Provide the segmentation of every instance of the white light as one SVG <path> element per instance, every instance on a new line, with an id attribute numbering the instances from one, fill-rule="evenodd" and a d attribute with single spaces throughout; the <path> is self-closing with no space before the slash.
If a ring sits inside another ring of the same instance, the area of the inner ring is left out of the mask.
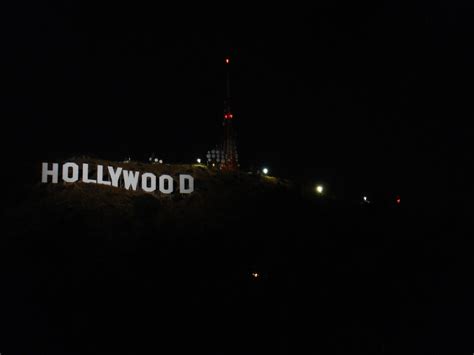
<path id="1" fill-rule="evenodd" d="M 321 185 L 317 185 L 316 188 L 317 193 L 322 194 L 324 190 L 323 186 Z"/>
<path id="2" fill-rule="evenodd" d="M 367 201 L 367 196 L 364 196 L 363 199 L 365 201 Z"/>
<path id="3" fill-rule="evenodd" d="M 199 164 L 201 163 L 201 159 L 199 157 L 197 160 L 198 165 Z"/>
<path id="4" fill-rule="evenodd" d="M 263 168 L 262 170 L 263 174 L 267 175 L 269 171 L 267 168 Z"/>
<path id="5" fill-rule="evenodd" d="M 163 160 L 159 160 L 159 163 L 162 164 L 163 164 Z"/>
<path id="6" fill-rule="evenodd" d="M 155 158 L 154 161 L 157 162 L 158 162 L 158 158 Z"/>

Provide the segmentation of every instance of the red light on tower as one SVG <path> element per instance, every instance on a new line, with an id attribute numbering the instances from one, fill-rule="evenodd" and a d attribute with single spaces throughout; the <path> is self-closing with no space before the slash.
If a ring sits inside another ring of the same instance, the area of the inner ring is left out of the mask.
<path id="1" fill-rule="evenodd" d="M 229 64 L 230 63 L 230 59 L 228 58 L 226 58 L 225 61 L 226 64 Z"/>
<path id="2" fill-rule="evenodd" d="M 401 202 L 401 198 L 398 196 L 397 195 L 396 202 L 398 204 L 402 203 Z"/>

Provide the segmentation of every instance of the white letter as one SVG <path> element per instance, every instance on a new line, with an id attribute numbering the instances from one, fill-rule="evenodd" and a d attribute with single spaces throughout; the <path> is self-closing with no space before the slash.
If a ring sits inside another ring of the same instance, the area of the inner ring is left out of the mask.
<path id="1" fill-rule="evenodd" d="M 154 192 L 156 189 L 156 177 L 154 174 L 150 173 L 145 173 L 143 174 L 142 175 L 142 189 L 146 192 Z M 150 180 L 150 184 L 147 184 L 147 180 L 149 179 Z"/>
<path id="2" fill-rule="evenodd" d="M 43 162 L 42 165 L 42 183 L 47 183 L 48 181 L 48 176 L 52 176 L 52 183 L 58 183 L 58 166 L 57 162 L 52 164 L 52 169 L 48 171 L 48 163 Z"/>
<path id="3" fill-rule="evenodd" d="M 185 174 L 183 174 L 179 176 L 180 182 L 180 192 L 183 193 L 192 193 L 194 190 L 194 180 L 192 176 Z M 186 190 L 185 186 L 187 180 L 189 182 L 189 186 Z"/>
<path id="4" fill-rule="evenodd" d="M 159 179 L 159 188 L 160 192 L 167 194 L 169 194 L 173 192 L 173 180 L 171 176 L 167 175 L 161 175 Z M 165 179 L 168 183 L 168 187 L 166 190 L 165 187 Z"/>
<path id="5" fill-rule="evenodd" d="M 112 186 L 117 187 L 118 187 L 120 176 L 122 172 L 122 168 L 120 167 L 117 168 L 117 171 L 114 171 L 114 168 L 109 166 L 108 165 L 108 169 L 109 175 L 112 181 Z"/>
<path id="6" fill-rule="evenodd" d="M 135 192 L 138 184 L 139 172 L 130 172 L 126 170 L 123 170 L 124 181 L 124 185 L 127 190 L 130 190 L 130 185 Z"/>
<path id="7" fill-rule="evenodd" d="M 83 166 L 83 174 L 82 181 L 85 183 L 96 183 L 96 180 L 90 179 L 89 178 L 88 168 L 88 164 L 84 163 Z"/>
<path id="8" fill-rule="evenodd" d="M 100 184 L 111 186 L 111 182 L 107 180 L 103 180 L 103 167 L 102 165 L 98 165 L 97 168 L 97 183 Z"/>
<path id="9" fill-rule="evenodd" d="M 64 182 L 73 183 L 79 180 L 79 168 L 77 164 L 73 163 L 65 163 L 63 166 L 62 178 Z M 69 176 L 69 169 L 72 168 L 72 176 Z"/>

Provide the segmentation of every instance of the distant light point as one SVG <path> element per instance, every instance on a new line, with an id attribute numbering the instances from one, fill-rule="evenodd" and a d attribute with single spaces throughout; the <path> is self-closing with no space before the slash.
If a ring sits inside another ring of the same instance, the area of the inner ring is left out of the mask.
<path id="1" fill-rule="evenodd" d="M 262 171 L 264 175 L 267 175 L 269 172 L 268 168 L 263 168 Z"/>
<path id="2" fill-rule="evenodd" d="M 198 165 L 199 164 L 201 163 L 201 159 L 199 157 L 197 160 Z"/>
<path id="3" fill-rule="evenodd" d="M 322 194 L 324 190 L 323 186 L 321 185 L 317 185 L 316 187 L 316 191 L 318 194 Z"/>
<path id="4" fill-rule="evenodd" d="M 253 278 L 259 278 L 260 276 L 258 272 L 252 272 L 252 274 L 251 274 Z"/>

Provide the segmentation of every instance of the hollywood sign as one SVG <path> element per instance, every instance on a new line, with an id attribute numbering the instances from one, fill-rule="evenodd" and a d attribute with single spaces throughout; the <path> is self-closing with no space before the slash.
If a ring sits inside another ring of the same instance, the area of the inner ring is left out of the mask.
<path id="1" fill-rule="evenodd" d="M 95 176 L 89 168 L 89 164 L 85 163 L 81 164 L 81 169 L 77 163 L 69 162 L 62 164 L 61 169 L 58 163 L 51 164 L 44 162 L 42 165 L 42 175 L 41 182 L 58 184 L 61 170 L 61 178 L 64 183 L 74 183 L 80 181 L 84 183 L 90 183 L 118 187 L 122 187 L 128 190 L 136 191 L 140 189 L 146 192 L 153 193 L 158 189 L 162 194 L 170 194 L 174 192 L 174 179 L 169 175 L 161 175 L 158 177 L 152 173 L 145 173 L 127 170 L 120 167 L 115 168 L 111 166 L 96 165 Z M 179 174 L 178 189 L 180 193 L 187 194 L 194 192 L 194 180 L 192 176 L 185 174 Z"/>

